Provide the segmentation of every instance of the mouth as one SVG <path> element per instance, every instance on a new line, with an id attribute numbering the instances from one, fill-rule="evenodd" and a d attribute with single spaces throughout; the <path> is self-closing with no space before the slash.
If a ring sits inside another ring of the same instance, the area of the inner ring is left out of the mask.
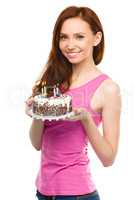
<path id="1" fill-rule="evenodd" d="M 67 57 L 70 58 L 75 58 L 79 55 L 81 51 L 79 52 L 66 52 Z"/>

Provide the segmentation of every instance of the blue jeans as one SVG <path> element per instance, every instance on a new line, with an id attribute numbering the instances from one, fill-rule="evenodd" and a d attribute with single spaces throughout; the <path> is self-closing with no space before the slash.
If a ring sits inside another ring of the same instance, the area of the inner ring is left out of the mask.
<path id="1" fill-rule="evenodd" d="M 99 195 L 97 191 L 95 191 L 91 193 L 83 195 L 72 195 L 66 196 L 62 195 L 52 196 L 47 196 L 42 194 L 38 191 L 37 191 L 36 195 L 38 199 L 39 200 L 100 200 L 100 199 Z"/>

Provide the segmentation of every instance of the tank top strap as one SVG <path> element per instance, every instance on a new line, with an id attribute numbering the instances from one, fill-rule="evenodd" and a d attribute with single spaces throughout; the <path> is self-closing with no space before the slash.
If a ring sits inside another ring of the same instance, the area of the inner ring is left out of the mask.
<path id="1" fill-rule="evenodd" d="M 93 81 L 89 84 L 88 84 L 86 89 L 87 95 L 87 105 L 89 106 L 90 105 L 90 101 L 92 97 L 97 89 L 101 84 L 103 81 L 111 77 L 109 77 L 109 76 L 105 74 L 103 74 L 99 75 L 97 78 L 93 79 L 95 80 Z"/>

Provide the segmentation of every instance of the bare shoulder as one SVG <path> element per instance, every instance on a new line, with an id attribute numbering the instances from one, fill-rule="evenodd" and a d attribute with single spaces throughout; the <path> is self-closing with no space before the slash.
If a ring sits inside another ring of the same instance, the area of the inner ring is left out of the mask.
<path id="1" fill-rule="evenodd" d="M 107 79 L 107 80 L 103 82 L 102 89 L 102 90 L 105 95 L 110 95 L 108 96 L 113 95 L 118 95 L 119 94 L 120 96 L 120 86 L 115 82 L 111 79 Z"/>
<path id="2" fill-rule="evenodd" d="M 115 106 L 120 107 L 121 105 L 121 93 L 120 86 L 115 82 L 111 79 L 107 79 L 106 82 L 105 80 L 102 86 L 102 90 L 103 102 L 103 107 L 105 106 L 106 108 L 106 105 L 109 109 L 110 105 L 113 107 L 113 106 L 117 107 Z"/>
<path id="3" fill-rule="evenodd" d="M 121 103 L 120 92 L 120 86 L 114 81 L 110 78 L 109 78 L 105 80 L 104 80 L 100 86 L 100 88 L 99 86 L 91 99 L 90 104 L 92 109 L 96 111 L 97 112 L 101 113 L 106 106 L 107 110 L 114 106 L 114 105 L 119 107 Z"/>

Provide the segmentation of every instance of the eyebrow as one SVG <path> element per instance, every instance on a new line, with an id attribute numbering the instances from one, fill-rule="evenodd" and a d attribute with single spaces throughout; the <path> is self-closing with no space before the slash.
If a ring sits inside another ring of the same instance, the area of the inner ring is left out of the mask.
<path id="1" fill-rule="evenodd" d="M 83 34 L 85 35 L 87 33 L 79 32 L 77 33 L 75 33 L 72 35 Z M 69 34 L 63 33 L 61 31 L 60 35 L 67 35 Z"/>

